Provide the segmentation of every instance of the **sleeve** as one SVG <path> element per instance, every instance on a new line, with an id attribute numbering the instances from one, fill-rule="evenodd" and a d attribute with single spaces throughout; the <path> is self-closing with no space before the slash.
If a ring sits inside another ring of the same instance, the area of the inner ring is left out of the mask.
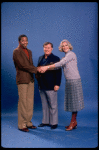
<path id="1" fill-rule="evenodd" d="M 24 71 L 26 71 L 32 73 L 37 73 L 37 68 L 33 65 L 30 64 L 29 61 L 24 61 L 23 57 L 22 57 L 18 51 L 14 51 L 13 54 L 13 58 L 15 65 L 15 66 L 19 66 L 17 67 Z"/>
<path id="2" fill-rule="evenodd" d="M 61 82 L 62 70 L 61 68 L 57 68 L 59 69 L 55 70 L 55 80 L 54 84 L 60 86 Z M 57 60 L 60 61 L 60 59 Z"/>
<path id="3" fill-rule="evenodd" d="M 41 76 L 41 72 L 40 74 L 37 70 L 37 74 L 36 72 L 35 77 L 37 79 L 38 83 Z M 37 67 L 39 66 L 40 58 L 42 57 L 39 57 Z"/>
<path id="4" fill-rule="evenodd" d="M 60 62 L 55 63 L 55 69 L 57 69 L 63 67 L 66 63 L 66 58 L 64 58 L 59 61 Z"/>
<path id="5" fill-rule="evenodd" d="M 55 80 L 55 85 L 56 85 L 60 86 L 61 82 L 62 70 L 61 68 L 57 70 L 55 70 L 56 77 Z"/>
<path id="6" fill-rule="evenodd" d="M 55 69 L 57 69 L 62 67 L 67 63 L 68 63 L 72 62 L 75 58 L 75 54 L 74 53 L 70 53 L 68 54 L 58 62 L 56 63 L 55 64 Z"/>

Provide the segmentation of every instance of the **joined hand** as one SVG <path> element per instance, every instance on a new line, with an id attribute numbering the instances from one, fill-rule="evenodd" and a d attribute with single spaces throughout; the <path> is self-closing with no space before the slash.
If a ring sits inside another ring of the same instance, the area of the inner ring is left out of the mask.
<path id="1" fill-rule="evenodd" d="M 37 71 L 40 73 L 45 73 L 45 71 L 46 71 L 48 67 L 46 66 L 39 66 L 41 67 L 37 67 Z"/>

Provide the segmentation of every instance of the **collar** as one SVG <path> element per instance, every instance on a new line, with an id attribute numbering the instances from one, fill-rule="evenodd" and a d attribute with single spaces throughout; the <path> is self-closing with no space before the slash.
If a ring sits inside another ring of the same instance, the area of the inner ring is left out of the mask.
<path id="1" fill-rule="evenodd" d="M 19 48 L 20 46 L 23 50 L 27 50 L 27 48 L 22 47 L 24 46 L 19 45 Z"/>
<path id="2" fill-rule="evenodd" d="M 68 52 L 65 52 L 65 55 L 71 51 L 69 48 Z"/>
<path id="3" fill-rule="evenodd" d="M 47 56 L 47 59 L 53 55 L 52 52 L 51 54 Z M 45 58 L 45 54 L 44 53 L 43 58 Z"/>

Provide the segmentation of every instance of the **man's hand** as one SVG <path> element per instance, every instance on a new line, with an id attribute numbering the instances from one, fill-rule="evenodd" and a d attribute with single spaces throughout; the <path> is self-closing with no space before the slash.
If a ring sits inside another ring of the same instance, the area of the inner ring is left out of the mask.
<path id="1" fill-rule="evenodd" d="M 59 86 L 55 85 L 54 87 L 54 91 L 58 91 L 59 90 Z"/>
<path id="2" fill-rule="evenodd" d="M 41 66 L 39 66 L 38 68 L 37 66 L 37 70 L 40 74 L 41 70 Z"/>
<path id="3" fill-rule="evenodd" d="M 41 67 L 37 67 L 37 71 L 41 73 L 45 73 L 46 70 L 47 72 L 48 66 L 39 66 Z"/>

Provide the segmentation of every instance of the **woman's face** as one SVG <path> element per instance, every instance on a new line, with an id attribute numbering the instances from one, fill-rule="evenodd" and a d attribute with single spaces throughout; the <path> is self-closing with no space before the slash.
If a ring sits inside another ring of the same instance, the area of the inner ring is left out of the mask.
<path id="1" fill-rule="evenodd" d="M 65 42 L 63 42 L 62 45 L 63 52 L 68 52 L 69 51 L 69 47 L 67 43 Z"/>

